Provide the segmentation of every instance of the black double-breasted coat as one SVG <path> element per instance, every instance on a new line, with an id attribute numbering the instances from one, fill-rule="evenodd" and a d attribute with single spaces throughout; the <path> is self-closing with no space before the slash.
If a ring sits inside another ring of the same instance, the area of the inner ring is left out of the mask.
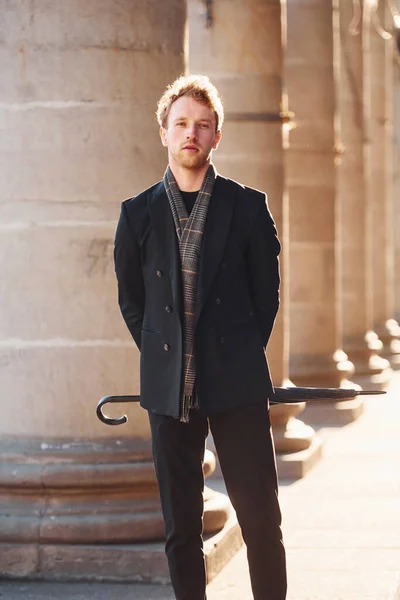
<path id="1" fill-rule="evenodd" d="M 211 199 L 204 232 L 197 288 L 195 344 L 196 362 L 196 388 L 200 407 L 209 414 L 266 400 L 273 390 L 264 350 L 268 342 L 279 305 L 279 278 L 278 257 L 280 246 L 273 220 L 267 206 L 265 194 L 217 175 Z M 123 202 L 115 239 L 114 259 L 117 278 L 120 309 L 131 334 L 141 353 L 140 372 L 140 398 L 142 407 L 160 414 L 179 417 L 181 400 L 183 359 L 182 288 L 178 242 L 172 215 L 163 182 L 159 182 L 135 197 Z"/>

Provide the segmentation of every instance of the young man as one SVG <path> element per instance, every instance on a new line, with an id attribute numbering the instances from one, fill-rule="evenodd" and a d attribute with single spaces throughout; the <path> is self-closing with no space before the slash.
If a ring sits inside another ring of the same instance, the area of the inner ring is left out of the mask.
<path id="1" fill-rule="evenodd" d="M 286 596 L 285 555 L 280 527 L 281 517 L 277 496 L 277 482 L 274 451 L 270 431 L 268 398 L 273 389 L 264 352 L 273 327 L 279 303 L 278 241 L 273 221 L 267 207 L 265 194 L 219 176 L 211 162 L 212 151 L 217 149 L 221 136 L 223 109 L 217 90 L 204 75 L 180 78 L 168 87 L 159 102 L 157 114 L 162 144 L 168 149 L 168 166 L 162 181 L 123 203 L 115 241 L 115 265 L 119 288 L 119 303 L 123 317 L 141 353 L 141 404 L 149 413 L 155 466 L 159 485 L 166 533 L 166 550 L 172 583 L 177 600 L 205 600 L 206 578 L 202 543 L 203 481 L 202 463 L 209 426 L 212 432 L 229 496 L 236 511 L 246 545 L 254 600 L 284 600 Z"/>

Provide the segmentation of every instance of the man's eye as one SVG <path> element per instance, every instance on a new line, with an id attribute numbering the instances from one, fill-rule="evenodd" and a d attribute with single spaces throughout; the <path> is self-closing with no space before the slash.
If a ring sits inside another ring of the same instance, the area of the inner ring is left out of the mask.
<path id="1" fill-rule="evenodd" d="M 185 123 L 183 122 L 178 122 L 177 121 L 176 126 L 181 127 L 185 125 Z"/>
<path id="2" fill-rule="evenodd" d="M 201 122 L 200 127 L 204 129 L 208 129 L 209 128 L 209 124 L 207 123 L 202 123 Z"/>

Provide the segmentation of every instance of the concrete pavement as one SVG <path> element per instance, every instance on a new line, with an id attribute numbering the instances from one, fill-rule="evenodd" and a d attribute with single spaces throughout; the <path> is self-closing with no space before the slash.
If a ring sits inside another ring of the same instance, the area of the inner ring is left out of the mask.
<path id="1" fill-rule="evenodd" d="M 391 383 L 387 396 L 367 397 L 365 414 L 356 422 L 341 428 L 324 428 L 319 431 L 325 442 L 323 459 L 303 480 L 281 484 L 280 491 L 284 533 L 288 559 L 289 600 L 400 600 L 399 578 L 400 574 L 400 373 L 397 372 Z M 0 581 L 0 600 L 173 600 L 174 596 L 169 586 L 128 584 L 11 582 Z M 208 586 L 208 600 L 252 600 L 244 547 Z M 211 482 L 220 488 L 222 482 Z"/>

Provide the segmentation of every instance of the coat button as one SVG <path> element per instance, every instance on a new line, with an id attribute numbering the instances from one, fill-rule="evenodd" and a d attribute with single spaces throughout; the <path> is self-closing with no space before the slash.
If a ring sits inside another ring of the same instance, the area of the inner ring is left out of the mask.
<path id="1" fill-rule="evenodd" d="M 216 303 L 218 306 L 221 302 L 220 298 L 216 298 L 215 303 L 216 301 Z"/>
<path id="2" fill-rule="evenodd" d="M 223 343 L 224 345 L 225 339 L 224 337 L 220 337 L 219 340 L 219 341 L 222 345 Z"/>
<path id="3" fill-rule="evenodd" d="M 172 313 L 172 308 L 169 306 L 165 306 L 165 311 L 168 313 Z"/>
<path id="4" fill-rule="evenodd" d="M 159 278 L 163 277 L 163 272 L 161 270 L 157 270 L 157 275 Z"/>
<path id="5" fill-rule="evenodd" d="M 169 351 L 170 350 L 170 346 L 168 344 L 164 344 L 163 348 L 164 348 L 165 351 Z"/>

